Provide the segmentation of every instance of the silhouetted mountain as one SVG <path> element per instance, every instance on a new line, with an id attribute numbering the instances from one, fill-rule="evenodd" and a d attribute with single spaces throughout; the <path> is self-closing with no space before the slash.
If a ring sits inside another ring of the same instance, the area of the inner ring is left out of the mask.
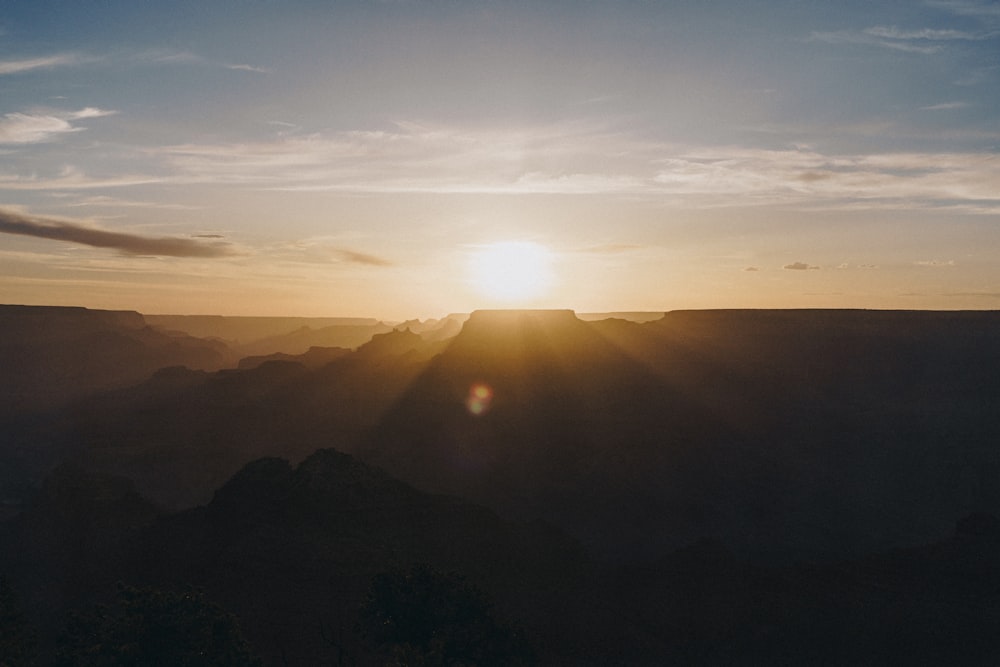
<path id="1" fill-rule="evenodd" d="M 202 338 L 216 338 L 225 342 L 242 356 L 298 355 L 307 354 L 311 347 L 337 347 L 353 349 L 367 342 L 375 335 L 397 329 L 408 329 L 423 336 L 426 341 L 438 341 L 456 335 L 468 316 L 463 314 L 451 314 L 439 320 L 412 320 L 392 325 L 370 318 L 344 318 L 260 317 L 154 315 L 144 316 L 151 325 L 167 331 L 178 331 Z"/>
<path id="2" fill-rule="evenodd" d="M 115 580 L 166 591 L 200 590 L 205 599 L 235 614 L 254 651 L 272 665 L 373 664 L 375 648 L 358 629 L 373 577 L 418 566 L 428 572 L 457 573 L 495 602 L 498 617 L 522 627 L 541 664 L 693 664 L 716 665 L 799 664 L 993 664 L 1000 653 L 1000 521 L 982 512 L 959 520 L 952 536 L 934 543 L 835 563 L 767 566 L 746 562 L 716 540 L 703 539 L 653 561 L 596 572 L 573 541 L 546 526 L 511 523 L 460 499 L 424 494 L 347 455 L 321 449 L 296 466 L 275 458 L 251 462 L 220 489 L 208 506 L 161 516 L 124 481 L 66 466 L 56 471 L 33 506 L 12 523 L 0 524 L 0 566 L 45 646 L 60 632 L 64 611 L 112 597 Z"/>
<path id="3" fill-rule="evenodd" d="M 619 311 L 615 312 L 591 313 L 577 313 L 577 317 L 584 321 L 590 322 L 601 321 L 611 319 L 618 319 L 640 323 L 653 321 L 661 319 L 665 313 L 661 311 Z"/>
<path id="4" fill-rule="evenodd" d="M 139 313 L 59 307 L 0 306 L 0 489 L 1 515 L 23 500 L 49 469 L 78 446 L 64 435 L 66 407 L 86 397 L 109 389 L 127 387 L 146 380 L 160 368 L 181 365 L 193 368 L 215 370 L 236 362 L 231 351 L 222 343 L 193 338 L 184 334 L 169 335 L 149 327 Z"/>
<path id="5" fill-rule="evenodd" d="M 1000 325 L 1000 314 L 845 311 L 701 311 L 673 313 L 645 325 L 616 319 L 586 324 L 566 312 L 475 312 L 457 338 L 426 369 L 373 432 L 359 454 L 423 488 L 464 495 L 517 516 L 543 516 L 607 554 L 655 554 L 707 535 L 721 537 L 740 551 L 767 556 L 851 554 L 928 541 L 945 533 L 956 517 L 976 509 L 1000 511 L 1000 487 L 992 445 L 1000 436 Z M 477 384 L 489 385 L 489 408 L 476 414 L 465 405 Z"/>
<path id="6" fill-rule="evenodd" d="M 0 569 L 26 613 L 21 617 L 51 639 L 64 609 L 111 597 L 115 580 L 168 592 L 199 585 L 210 602 L 238 615 L 248 638 L 271 665 L 371 662 L 380 650 L 359 633 L 359 610 L 376 580 L 404 582 L 418 571 L 448 600 L 493 600 L 497 622 L 476 602 L 482 628 L 522 627 L 535 644 L 541 664 L 994 664 L 1000 656 L 1000 420 L 1000 313 L 856 311 L 685 311 L 644 323 L 616 317 L 587 323 L 568 311 L 477 311 L 449 341 L 427 336 L 439 323 L 405 323 L 327 361 L 267 359 L 251 368 L 208 371 L 169 365 L 126 387 L 100 391 L 34 417 L 0 424 L 7 460 L 35 464 L 4 468 L 9 482 L 29 480 L 60 458 L 78 462 L 58 468 L 24 511 L 0 526 Z M 145 331 L 135 315 L 100 315 L 93 330 Z M 39 319 L 36 336 L 43 351 L 57 336 Z M 600 573 L 584 557 L 579 541 L 608 563 Z M 161 509 L 193 508 L 166 516 Z"/>
<path id="7" fill-rule="evenodd" d="M 159 368 L 176 365 L 212 370 L 224 367 L 234 361 L 230 350 L 224 344 L 194 338 L 185 334 L 169 335 L 150 328 L 139 313 L 123 311 L 98 311 L 81 308 L 29 306 L 0 306 L 0 401 L 0 417 L 58 405 L 97 391 L 134 384 L 147 378 Z"/>
<path id="8" fill-rule="evenodd" d="M 138 495 L 130 480 L 84 470 L 75 464 L 64 464 L 52 471 L 26 510 L 10 521 L 0 524 L 0 573 L 6 574 L 17 588 L 35 620 L 44 630 L 50 645 L 54 627 L 63 621 L 61 616 L 69 606 L 87 598 L 95 590 L 112 587 L 114 583 L 129 574 L 141 529 L 153 523 L 158 512 L 154 506 Z"/>
<path id="9" fill-rule="evenodd" d="M 505 511 L 546 517 L 587 540 L 592 529 L 627 550 L 636 536 L 649 543 L 659 538 L 643 524 L 663 520 L 647 506 L 646 480 L 635 475 L 647 463 L 635 457 L 660 446 L 664 432 L 679 438 L 708 438 L 703 432 L 715 428 L 707 419 L 696 419 L 701 409 L 660 386 L 652 375 L 598 335 L 569 311 L 476 311 L 461 332 L 427 368 L 378 426 L 359 454 L 422 487 L 468 496 Z M 478 390 L 489 393 L 481 410 L 473 405 Z M 658 429 L 649 428 L 649 418 L 656 418 Z"/>
<path id="10" fill-rule="evenodd" d="M 374 463 L 420 489 L 465 496 L 514 518 L 542 518 L 563 528 L 603 556 L 625 559 L 653 558 L 704 537 L 719 539 L 736 553 L 766 562 L 847 557 L 940 539 L 958 517 L 977 511 L 1000 513 L 1000 463 L 992 446 L 1000 437 L 1000 314 L 861 311 L 686 311 L 644 323 L 615 319 L 585 323 L 568 311 L 478 311 L 452 340 L 432 343 L 408 329 L 391 331 L 317 369 L 275 360 L 254 369 L 208 373 L 166 370 L 142 385 L 96 397 L 44 420 L 30 437 L 98 469 L 132 478 L 156 502 L 174 510 L 209 501 L 212 491 L 251 459 L 277 455 L 297 463 L 318 447 L 334 446 Z"/>
<path id="11" fill-rule="evenodd" d="M 238 367 L 242 370 L 249 370 L 270 361 L 285 361 L 297 363 L 307 368 L 313 369 L 321 367 L 350 353 L 349 349 L 338 347 L 311 347 L 308 351 L 302 354 L 294 355 L 282 353 L 276 353 L 267 355 L 246 357 L 240 360 Z"/>
<path id="12" fill-rule="evenodd" d="M 61 413 L 57 425 L 48 428 L 52 447 L 85 463 L 88 467 L 134 479 L 144 494 L 166 508 L 177 510 L 207 502 L 216 488 L 248 462 L 262 456 L 279 456 L 298 462 L 316 449 L 333 445 L 348 449 L 358 442 L 362 433 L 370 429 L 443 344 L 426 342 L 408 330 L 379 334 L 355 352 L 335 353 L 335 359 L 313 370 L 295 361 L 268 360 L 255 367 L 209 374 L 178 368 L 163 369 L 141 385 L 92 397 Z"/>
<path id="13" fill-rule="evenodd" d="M 301 354 L 313 347 L 338 347 L 354 349 L 367 342 L 376 334 L 392 331 L 391 327 L 380 322 L 374 325 L 336 325 L 315 329 L 305 327 L 280 335 L 261 339 L 237 346 L 242 355 L 251 356 L 283 352 L 289 354 Z"/>
<path id="14" fill-rule="evenodd" d="M 317 665 L 336 654 L 335 646 L 363 664 L 367 649 L 357 631 L 357 616 L 374 574 L 420 563 L 444 572 L 458 572 L 488 592 L 502 615 L 530 622 L 534 634 L 544 640 L 553 616 L 570 616 L 560 606 L 590 569 L 581 548 L 560 533 L 541 525 L 519 525 L 505 522 L 488 510 L 454 498 L 424 494 L 334 449 L 317 451 L 295 468 L 280 459 L 262 459 L 248 464 L 218 491 L 209 505 L 155 520 L 155 513 L 122 481 L 73 468 L 56 471 L 39 501 L 12 524 L 0 527 L 0 535 L 17 540 L 0 542 L 0 571 L 9 572 L 31 604 L 48 609 L 46 632 L 51 634 L 56 612 L 108 594 L 116 578 L 165 590 L 193 584 L 239 617 L 247 637 L 271 664 Z"/>
<path id="15" fill-rule="evenodd" d="M 147 315 L 143 316 L 150 325 L 163 330 L 184 332 L 189 335 L 201 338 L 215 338 L 230 342 L 236 347 L 249 344 L 259 340 L 283 335 L 306 328 L 313 330 L 337 326 L 360 327 L 373 327 L 381 323 L 373 318 L 335 317 L 316 318 L 298 317 L 259 317 L 204 315 Z M 270 350 L 269 352 L 287 352 L 287 350 Z"/>

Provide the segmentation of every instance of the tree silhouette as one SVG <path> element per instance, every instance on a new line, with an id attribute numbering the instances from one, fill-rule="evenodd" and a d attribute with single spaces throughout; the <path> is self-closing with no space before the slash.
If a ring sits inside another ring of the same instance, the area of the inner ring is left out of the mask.
<path id="1" fill-rule="evenodd" d="M 24 617 L 22 613 L 16 596 L 5 577 L 0 577 L 0 667 L 27 667 L 35 664 L 36 637 L 33 629 Z"/>
<path id="2" fill-rule="evenodd" d="M 88 613 L 72 616 L 55 662 L 56 667 L 84 666 L 91 667 L 246 667 L 262 664 L 253 654 L 239 630 L 235 617 L 205 599 L 201 593 L 192 589 L 167 592 L 149 588 L 136 588 L 120 585 L 115 603 L 109 607 L 98 606 Z"/>
<path id="3" fill-rule="evenodd" d="M 526 665 L 534 663 L 533 651 L 519 630 L 498 623 L 493 617 L 490 603 L 483 592 L 468 584 L 460 575 L 439 572 L 426 565 L 418 565 L 408 570 L 395 570 L 375 576 L 361 613 L 361 631 L 382 653 L 386 664 L 428 667 L 484 667 L 492 665 Z"/>

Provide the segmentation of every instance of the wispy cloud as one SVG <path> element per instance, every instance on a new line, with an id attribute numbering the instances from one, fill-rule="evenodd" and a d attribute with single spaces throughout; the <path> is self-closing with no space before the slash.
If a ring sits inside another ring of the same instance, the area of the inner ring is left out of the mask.
<path id="1" fill-rule="evenodd" d="M 182 204 L 144 201 L 139 201 L 116 198 L 104 195 L 94 196 L 86 197 L 78 201 L 66 204 L 69 207 L 102 207 L 125 208 L 151 208 L 175 210 L 192 210 L 198 208 L 196 207 Z"/>
<path id="2" fill-rule="evenodd" d="M 906 30 L 893 26 L 876 26 L 865 29 L 863 33 L 877 38 L 902 42 L 909 41 L 939 41 L 962 40 L 971 41 L 984 39 L 985 35 L 965 31 L 946 29 L 931 29 L 927 28 L 912 30 Z"/>
<path id="3" fill-rule="evenodd" d="M 807 145 L 784 149 L 766 149 L 743 146 L 694 146 L 652 141 L 630 133 L 580 122 L 501 129 L 433 126 L 401 122 L 391 129 L 308 134 L 283 132 L 264 140 L 236 143 L 174 145 L 142 150 L 149 174 L 90 175 L 70 165 L 50 177 L 27 171 L 0 173 L 0 190 L 68 190 L 153 183 L 208 184 L 268 190 L 370 194 L 376 193 L 607 195 L 658 199 L 666 203 L 701 209 L 737 206 L 778 206 L 811 210 L 916 209 L 947 209 L 966 215 L 995 213 L 1000 205 L 1000 163 L 991 152 L 905 152 L 865 154 L 823 152 Z M 73 130 L 80 121 L 48 114 L 53 119 L 34 127 L 7 126 L 8 139 L 39 140 Z M 80 118 L 106 112 L 83 110 L 71 113 Z"/>
<path id="4" fill-rule="evenodd" d="M 154 176 L 122 174 L 100 177 L 90 176 L 73 166 L 64 166 L 56 175 L 48 177 L 35 174 L 24 175 L 0 172 L 0 190 L 33 191 L 64 190 L 80 190 L 104 188 L 114 188 L 162 182 L 163 178 Z"/>
<path id="5" fill-rule="evenodd" d="M 291 265 L 301 265 L 328 266 L 342 263 L 378 267 L 388 267 L 395 266 L 396 262 L 379 255 L 349 247 L 350 240 L 333 236 L 322 236 L 299 239 L 258 249 L 261 255 L 265 255 L 276 261 Z"/>
<path id="6" fill-rule="evenodd" d="M 796 262 L 784 265 L 782 268 L 788 270 L 804 271 L 805 270 L 818 270 L 821 268 L 818 266 L 812 265 L 802 262 Z"/>
<path id="7" fill-rule="evenodd" d="M 230 244 L 220 242 L 206 243 L 185 237 L 150 237 L 131 233 L 117 232 L 91 227 L 80 223 L 28 215 L 14 210 L 0 209 L 0 233 L 28 236 L 85 245 L 93 247 L 113 249 L 127 255 L 188 257 L 210 258 L 232 255 L 234 251 Z"/>
<path id="8" fill-rule="evenodd" d="M 650 142 L 625 134 L 578 126 L 521 128 L 516 130 L 470 130 L 401 125 L 394 130 L 345 132 L 325 135 L 286 136 L 255 143 L 168 146 L 155 152 L 173 171 L 172 179 L 182 182 L 229 184 L 290 191 L 472 193 L 610 194 L 669 197 L 694 208 L 743 205 L 865 205 L 909 208 L 941 202 L 975 204 L 1000 201 L 1000 164 L 989 153 L 950 153 L 826 154 L 809 148 L 770 150 L 733 146 L 696 147 Z"/>
<path id="9" fill-rule="evenodd" d="M 0 120 L 0 144 L 24 144 L 44 142 L 63 134 L 81 131 L 86 128 L 73 124 L 78 120 L 114 115 L 116 111 L 88 107 L 77 111 L 57 111 L 34 113 L 7 113 Z"/>
<path id="10" fill-rule="evenodd" d="M 95 61 L 96 57 L 73 53 L 64 53 L 31 58 L 0 60 L 0 75 L 9 75 L 33 70 L 67 66 L 75 66 Z"/>
<path id="11" fill-rule="evenodd" d="M 216 67 L 222 67 L 226 69 L 259 73 L 269 73 L 273 71 L 269 68 L 243 63 L 229 63 L 212 60 L 192 51 L 181 50 L 155 49 L 142 52 L 132 57 L 139 61 L 169 65 L 200 65 Z"/>
<path id="12" fill-rule="evenodd" d="M 921 107 L 920 110 L 930 111 L 951 110 L 963 109 L 970 107 L 969 103 L 961 101 L 955 101 L 951 102 L 947 102 Z"/>
<path id="13" fill-rule="evenodd" d="M 348 262 L 372 266 L 377 266 L 384 267 L 393 265 L 392 261 L 370 254 L 342 248 L 337 248 L 333 251 L 338 254 L 343 260 Z"/>
<path id="14" fill-rule="evenodd" d="M 961 16 L 972 17 L 987 23 L 1000 23 L 1000 6 L 993 0 L 978 1 L 974 0 L 925 0 L 927 5 Z"/>
<path id="15" fill-rule="evenodd" d="M 245 64 L 227 64 L 223 66 L 227 68 L 227 69 L 260 73 L 270 73 L 274 71 L 269 68 L 262 67 Z"/>
<path id="16" fill-rule="evenodd" d="M 932 54 L 940 52 L 949 42 L 962 41 L 979 41 L 995 37 L 997 33 L 988 29 L 973 31 L 928 28 L 906 29 L 895 26 L 873 26 L 859 30 L 846 30 L 825 32 L 817 31 L 810 33 L 808 40 L 832 44 L 851 44 L 873 46 L 898 51 L 923 54 Z"/>
<path id="17" fill-rule="evenodd" d="M 945 260 L 934 259 L 930 260 L 922 260 L 914 262 L 916 265 L 921 266 L 935 268 L 951 267 L 955 266 L 954 260 Z"/>
<path id="18" fill-rule="evenodd" d="M 136 60 L 165 64 L 195 64 L 207 62 L 202 56 L 189 51 L 184 51 L 160 49 L 155 49 L 142 52 L 134 56 Z"/>

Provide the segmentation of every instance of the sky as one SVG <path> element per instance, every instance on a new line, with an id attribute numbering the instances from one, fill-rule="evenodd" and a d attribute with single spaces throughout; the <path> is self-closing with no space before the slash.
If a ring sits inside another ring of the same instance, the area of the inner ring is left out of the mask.
<path id="1" fill-rule="evenodd" d="M 604 1 L 284 0 L 65 3 L 42 0 L 9 0 L 0 7 L 0 303 L 68 305 L 158 313 L 424 318 L 493 307 L 571 308 L 583 312 L 725 308 L 799 308 L 997 309 L 1000 305 L 1000 3 L 977 0 Z M 545 251 L 544 272 L 512 255 L 486 280 L 481 257 L 499 244 Z M 484 285 L 518 277 L 545 274 L 546 284 L 508 294 Z"/>

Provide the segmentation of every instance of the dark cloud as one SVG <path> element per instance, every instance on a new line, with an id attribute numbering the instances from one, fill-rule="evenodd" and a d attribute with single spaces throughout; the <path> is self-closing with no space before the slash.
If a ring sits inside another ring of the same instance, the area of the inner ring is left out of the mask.
<path id="1" fill-rule="evenodd" d="M 802 262 L 796 262 L 784 265 L 783 268 L 789 270 L 817 270 L 821 267 L 812 265 Z"/>
<path id="2" fill-rule="evenodd" d="M 207 233 L 205 234 L 198 234 L 192 235 L 192 238 L 209 239 L 221 239 L 225 237 L 220 234 L 211 234 Z"/>
<path id="3" fill-rule="evenodd" d="M 811 171 L 809 172 L 804 172 L 795 177 L 799 180 L 807 183 L 830 179 L 833 175 L 827 172 L 819 172 Z"/>
<path id="4" fill-rule="evenodd" d="M 374 266 L 392 266 L 392 262 L 376 256 L 347 249 L 337 249 L 336 252 L 345 260 L 349 262 Z"/>
<path id="5" fill-rule="evenodd" d="M 754 266 L 749 266 L 743 269 L 743 270 L 747 272 L 755 272 L 759 271 L 759 268 Z"/>
<path id="6" fill-rule="evenodd" d="M 135 234 L 102 230 L 74 223 L 31 216 L 7 210 L 0 209 L 0 233 L 14 234 L 75 243 L 94 247 L 115 249 L 124 254 L 133 255 L 186 257 L 219 257 L 233 254 L 231 244 L 218 242 L 206 243 L 188 238 L 170 237 L 148 237 Z"/>

